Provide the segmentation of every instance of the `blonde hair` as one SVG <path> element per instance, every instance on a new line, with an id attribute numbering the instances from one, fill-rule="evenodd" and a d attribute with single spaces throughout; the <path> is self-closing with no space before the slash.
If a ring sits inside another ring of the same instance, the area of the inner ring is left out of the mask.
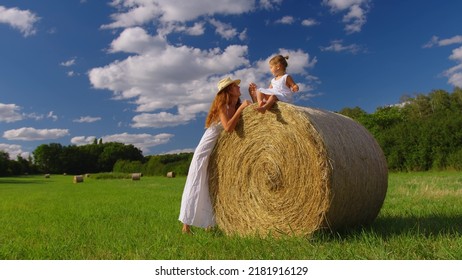
<path id="1" fill-rule="evenodd" d="M 209 112 L 206 118 L 205 127 L 208 128 L 214 123 L 218 123 L 220 119 L 219 114 L 220 108 L 226 107 L 228 103 L 229 105 L 229 91 L 231 87 L 229 87 L 236 83 L 232 83 L 218 93 L 217 94 L 214 99 L 209 110 Z M 239 99 L 236 105 L 236 110 L 241 104 L 241 100 Z"/>
<path id="2" fill-rule="evenodd" d="M 280 64 L 281 65 L 286 69 L 288 66 L 287 60 L 289 59 L 289 56 L 275 55 L 277 56 L 272 57 L 269 62 L 270 65 Z"/>

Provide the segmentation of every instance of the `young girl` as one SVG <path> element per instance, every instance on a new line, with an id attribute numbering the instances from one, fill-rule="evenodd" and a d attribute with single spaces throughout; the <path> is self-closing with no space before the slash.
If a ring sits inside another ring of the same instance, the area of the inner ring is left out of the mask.
<path id="1" fill-rule="evenodd" d="M 252 98 L 254 102 L 257 101 L 259 106 L 255 109 L 259 111 L 259 112 L 264 113 L 273 106 L 274 103 L 279 100 L 285 102 L 292 103 L 292 97 L 293 93 L 298 91 L 299 89 L 298 85 L 294 82 L 291 76 L 286 73 L 286 69 L 288 65 L 287 60 L 289 57 L 287 56 L 277 55 L 270 59 L 269 64 L 270 70 L 274 77 L 271 81 L 270 87 L 266 89 L 260 88 L 256 91 L 256 85 L 253 83 L 250 84 L 249 91 Z"/>
<path id="2" fill-rule="evenodd" d="M 195 151 L 191 162 L 187 178 L 182 197 L 179 219 L 183 224 L 182 233 L 191 233 L 190 225 L 207 228 L 215 225 L 215 218 L 209 193 L 207 168 L 210 155 L 222 130 L 232 132 L 235 128 L 242 112 L 251 102 L 246 99 L 241 105 L 240 98 L 240 80 L 233 80 L 229 77 L 221 80 L 218 84 L 218 91 L 212 104 L 206 119 L 206 130 Z"/>

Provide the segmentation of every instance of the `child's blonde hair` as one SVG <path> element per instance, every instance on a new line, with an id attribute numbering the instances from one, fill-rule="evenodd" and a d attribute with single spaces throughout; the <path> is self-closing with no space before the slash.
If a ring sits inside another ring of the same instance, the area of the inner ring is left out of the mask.
<path id="1" fill-rule="evenodd" d="M 270 59 L 269 64 L 273 65 L 278 64 L 282 65 L 284 68 L 285 70 L 288 66 L 287 60 L 289 59 L 289 56 L 276 55 Z"/>

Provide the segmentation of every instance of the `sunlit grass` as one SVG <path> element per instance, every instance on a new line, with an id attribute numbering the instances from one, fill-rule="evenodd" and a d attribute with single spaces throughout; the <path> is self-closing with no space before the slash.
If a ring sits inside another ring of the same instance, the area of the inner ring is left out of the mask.
<path id="1" fill-rule="evenodd" d="M 97 180 L 91 177 L 85 179 L 85 183 L 73 184 L 71 176 L 53 176 L 49 179 L 37 176 L 14 178 L 0 178 L 0 259 L 264 259 L 462 259 L 462 202 L 461 197 L 462 179 L 458 172 L 428 172 L 424 173 L 404 173 L 390 174 L 387 197 L 378 218 L 371 226 L 346 230 L 339 232 L 319 232 L 307 237 L 258 238 L 252 237 L 226 237 L 218 229 L 208 232 L 201 229 L 194 229 L 195 234 L 191 236 L 181 234 L 181 225 L 178 218 L 181 195 L 185 178 L 144 177 L 139 181 L 124 179 Z"/>

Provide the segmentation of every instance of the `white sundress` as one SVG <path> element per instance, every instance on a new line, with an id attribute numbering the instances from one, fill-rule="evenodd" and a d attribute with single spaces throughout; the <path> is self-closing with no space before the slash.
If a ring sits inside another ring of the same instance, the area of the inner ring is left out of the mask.
<path id="1" fill-rule="evenodd" d="M 292 103 L 293 101 L 293 93 L 289 87 L 287 87 L 286 82 L 288 74 L 285 74 L 280 78 L 276 80 L 274 77 L 271 81 L 272 88 L 260 88 L 257 90 L 267 95 L 273 95 L 277 96 L 278 100 L 285 102 Z"/>
<path id="2" fill-rule="evenodd" d="M 211 202 L 209 191 L 208 178 L 208 164 L 211 153 L 213 150 L 220 134 L 224 130 L 220 122 L 207 128 L 198 145 L 194 153 L 189 169 L 182 197 L 179 220 L 184 224 L 205 228 L 216 225 L 215 216 Z"/>

